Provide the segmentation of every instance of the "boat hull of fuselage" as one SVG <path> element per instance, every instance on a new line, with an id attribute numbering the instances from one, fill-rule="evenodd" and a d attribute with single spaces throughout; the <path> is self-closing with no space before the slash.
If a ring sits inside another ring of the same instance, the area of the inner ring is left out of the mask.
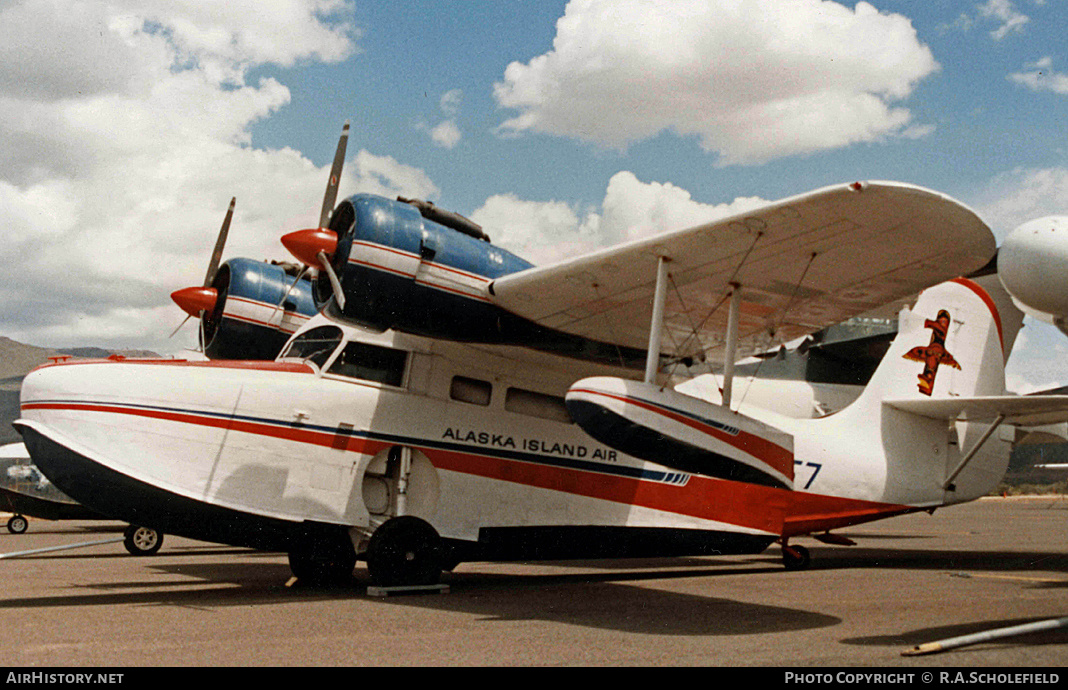
<path id="1" fill-rule="evenodd" d="M 47 366 L 28 376 L 23 389 L 23 418 L 18 424 L 33 460 L 55 485 L 77 501 L 105 515 L 191 538 L 270 550 L 287 550 L 311 528 L 371 530 L 384 516 L 369 513 L 361 483 L 391 446 L 409 446 L 421 459 L 413 478 L 409 512 L 425 519 L 468 560 L 690 555 L 759 552 L 780 536 L 789 491 L 755 487 L 675 471 L 616 453 L 588 438 L 577 426 L 504 414 L 472 418 L 470 407 L 384 387 L 318 378 L 309 367 L 261 364 L 100 362 Z"/>
<path id="2" fill-rule="evenodd" d="M 200 540 L 272 551 L 290 551 L 313 530 L 321 531 L 333 526 L 324 524 L 307 525 L 300 522 L 275 519 L 184 497 L 114 471 L 59 444 L 31 427 L 23 425 L 19 428 L 34 457 L 46 465 L 45 473 L 66 491 L 96 506 L 97 513 L 83 508 L 84 515 L 65 515 L 47 519 L 117 516 L 134 524 L 151 525 L 161 532 Z M 552 560 L 602 558 L 641 558 L 762 553 L 776 537 L 712 530 L 641 527 L 554 525 L 529 527 L 492 527 L 480 529 L 477 541 L 446 539 L 457 560 Z"/>
<path id="3" fill-rule="evenodd" d="M 268 550 L 286 551 L 299 535 L 297 523 L 221 507 L 208 502 L 191 499 L 132 478 L 84 456 L 49 438 L 32 427 L 20 426 L 24 441 L 44 474 L 67 494 L 92 507 L 97 513 L 140 525 L 149 525 L 160 532 L 201 540 Z"/>

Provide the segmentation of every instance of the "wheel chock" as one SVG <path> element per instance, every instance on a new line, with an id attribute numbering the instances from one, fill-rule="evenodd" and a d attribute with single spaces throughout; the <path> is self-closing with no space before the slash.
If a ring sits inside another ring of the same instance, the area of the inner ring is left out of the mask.
<path id="1" fill-rule="evenodd" d="M 367 591 L 367 595 L 375 597 L 384 597 L 401 594 L 428 594 L 433 593 L 442 594 L 446 594 L 450 592 L 449 586 L 444 584 L 434 584 L 432 585 L 381 586 L 368 586 Z"/>

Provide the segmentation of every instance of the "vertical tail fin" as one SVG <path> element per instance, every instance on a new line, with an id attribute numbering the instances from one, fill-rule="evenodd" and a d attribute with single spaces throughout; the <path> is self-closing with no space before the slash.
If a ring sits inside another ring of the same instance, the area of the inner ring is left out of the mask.
<path id="1" fill-rule="evenodd" d="M 1008 461 L 1009 447 L 995 439 L 978 446 L 990 423 L 963 422 L 918 415 L 884 404 L 888 400 L 931 400 L 1005 395 L 1005 361 L 1022 322 L 1022 314 L 995 281 L 988 290 L 974 280 L 956 279 L 924 291 L 911 309 L 901 310 L 897 336 L 861 396 L 841 413 L 828 417 L 822 431 L 850 439 L 848 446 L 839 452 L 842 495 L 909 505 L 939 505 L 973 499 L 988 492 L 1002 477 Z M 964 471 L 947 487 L 947 481 L 967 451 L 979 447 Z"/>
<path id="2" fill-rule="evenodd" d="M 1022 313 L 1012 305 L 1011 299 L 994 281 L 954 280 L 924 291 L 912 309 L 902 310 L 899 321 L 898 334 L 861 398 L 871 404 L 886 398 L 963 397 L 1005 394 L 1004 365 L 1022 323 Z"/>

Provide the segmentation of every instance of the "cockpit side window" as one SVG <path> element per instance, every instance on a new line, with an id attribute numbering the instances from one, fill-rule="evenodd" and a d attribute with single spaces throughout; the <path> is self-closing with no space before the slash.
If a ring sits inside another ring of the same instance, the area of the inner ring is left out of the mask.
<path id="1" fill-rule="evenodd" d="M 329 368 L 329 373 L 396 386 L 401 386 L 403 382 L 408 354 L 407 352 L 353 341 L 348 343 Z"/>
<path id="2" fill-rule="evenodd" d="M 343 337 L 341 329 L 335 326 L 321 326 L 310 330 L 295 338 L 281 357 L 286 358 L 298 358 L 311 361 L 321 368 L 323 367 L 340 343 Z"/>

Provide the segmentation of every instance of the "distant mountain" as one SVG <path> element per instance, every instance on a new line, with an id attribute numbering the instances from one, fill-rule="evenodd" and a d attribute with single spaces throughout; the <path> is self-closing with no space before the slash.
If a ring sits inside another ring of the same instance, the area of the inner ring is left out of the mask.
<path id="1" fill-rule="evenodd" d="M 0 336 L 0 380 L 5 380 L 15 377 L 21 378 L 34 368 L 49 362 L 50 358 L 65 355 L 77 358 L 105 358 L 113 354 L 118 354 L 129 357 L 160 357 L 156 353 L 145 350 L 112 350 L 94 347 L 77 347 L 54 349 L 23 344 L 6 337 Z"/>
<path id="2" fill-rule="evenodd" d="M 106 358 L 112 355 L 120 355 L 131 358 L 159 358 L 160 354 L 147 350 L 110 350 L 94 347 L 80 347 L 78 348 L 69 348 L 61 349 L 60 352 L 71 355 L 76 358 Z"/>
<path id="3" fill-rule="evenodd" d="M 55 350 L 23 344 L 5 337 L 0 336 L 0 379 L 5 380 L 14 377 L 20 378 L 36 367 L 49 361 L 49 357 L 57 356 L 63 354 Z"/>

